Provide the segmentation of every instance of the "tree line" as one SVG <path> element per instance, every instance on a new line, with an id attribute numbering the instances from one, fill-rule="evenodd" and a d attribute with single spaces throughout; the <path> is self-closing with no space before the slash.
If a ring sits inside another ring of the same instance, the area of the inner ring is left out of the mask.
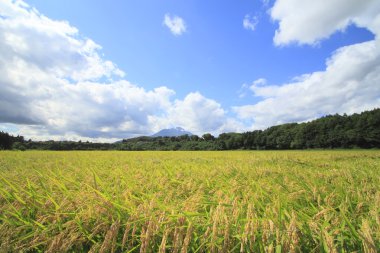
<path id="1" fill-rule="evenodd" d="M 380 109 L 373 110 L 351 115 L 330 115 L 305 123 L 292 123 L 273 126 L 264 130 L 258 130 L 241 133 L 223 133 L 216 137 L 208 133 L 201 136 L 193 135 L 186 135 L 175 137 L 153 137 L 143 136 L 124 140 L 114 143 L 96 143 L 77 141 L 39 141 L 25 140 L 23 136 L 13 136 L 4 132 L 0 132 L 0 149 L 13 149 L 24 150 L 28 149 L 49 150 L 134 150 L 138 151 L 143 150 L 235 150 L 239 149 L 254 150 L 274 150 L 297 149 L 325 149 L 348 148 L 380 148 Z"/>

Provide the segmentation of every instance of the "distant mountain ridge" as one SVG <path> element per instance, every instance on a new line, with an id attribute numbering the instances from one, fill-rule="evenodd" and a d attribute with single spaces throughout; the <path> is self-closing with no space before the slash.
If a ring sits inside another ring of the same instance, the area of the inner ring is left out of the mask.
<path id="1" fill-rule="evenodd" d="M 150 136 L 153 137 L 175 137 L 185 135 L 189 135 L 189 136 L 193 135 L 192 133 L 187 131 L 184 129 L 180 127 L 174 127 L 176 128 L 163 129 L 156 133 Z"/>

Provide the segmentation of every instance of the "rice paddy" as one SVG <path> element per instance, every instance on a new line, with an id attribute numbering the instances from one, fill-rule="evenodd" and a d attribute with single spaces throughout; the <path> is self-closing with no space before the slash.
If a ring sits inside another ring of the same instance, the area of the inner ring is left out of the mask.
<path id="1" fill-rule="evenodd" d="M 24 152 L 0 151 L 0 252 L 277 252 L 377 252 L 380 247 L 380 151 L 355 151 L 257 151 L 215 152 L 117 152 L 111 151 L 73 152 L 29 151 Z"/>

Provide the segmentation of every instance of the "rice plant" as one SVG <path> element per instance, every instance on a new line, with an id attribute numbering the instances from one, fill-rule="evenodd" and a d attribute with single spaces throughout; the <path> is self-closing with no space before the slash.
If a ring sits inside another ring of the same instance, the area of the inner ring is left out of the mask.
<path id="1" fill-rule="evenodd" d="M 377 252 L 380 247 L 380 151 L 277 151 L 195 152 L 52 152 L 32 151 L 22 152 L 0 151 L 0 252 L 208 252 Z"/>

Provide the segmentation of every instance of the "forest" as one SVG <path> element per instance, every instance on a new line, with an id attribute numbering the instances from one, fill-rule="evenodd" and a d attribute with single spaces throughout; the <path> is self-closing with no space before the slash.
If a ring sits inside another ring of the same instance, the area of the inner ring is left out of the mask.
<path id="1" fill-rule="evenodd" d="M 264 130 L 258 130 L 241 133 L 223 133 L 216 137 L 207 132 L 201 136 L 193 135 L 186 135 L 175 137 L 154 137 L 144 136 L 127 139 L 113 143 L 101 143 L 66 141 L 39 141 L 27 140 L 22 136 L 13 136 L 5 132 L 0 132 L 0 149 L 29 150 L 132 150 L 138 151 L 149 150 L 276 150 L 299 149 L 336 149 L 341 148 L 345 149 L 358 148 L 380 148 L 380 109 L 375 109 L 370 111 L 366 111 L 359 114 L 347 115 L 328 115 L 312 121 L 303 123 L 290 123 L 270 127 Z"/>

